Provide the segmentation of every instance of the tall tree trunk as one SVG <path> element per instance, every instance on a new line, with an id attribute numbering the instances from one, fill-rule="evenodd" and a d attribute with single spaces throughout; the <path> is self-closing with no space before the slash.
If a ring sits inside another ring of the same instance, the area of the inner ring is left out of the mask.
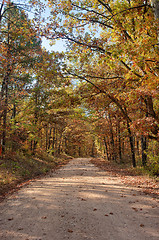
<path id="1" fill-rule="evenodd" d="M 8 92 L 9 78 L 11 73 L 10 66 L 11 65 L 8 65 L 8 69 L 5 77 L 2 84 L 1 95 L 1 99 L 3 112 L 2 115 L 3 119 L 3 123 L 2 140 L 2 154 L 6 153 L 5 152 L 6 147 L 6 143 L 7 123 L 8 106 Z M 16 106 L 14 102 L 13 111 L 13 118 L 15 118 L 16 112 Z"/>
<path id="2" fill-rule="evenodd" d="M 34 154 L 37 146 L 37 141 L 35 139 L 33 142 L 33 152 Z"/>
<path id="3" fill-rule="evenodd" d="M 16 126 L 16 122 L 15 118 L 16 114 L 16 105 L 14 101 L 13 110 L 13 116 L 14 126 Z M 15 151 L 17 147 L 14 140 L 12 140 L 12 151 L 14 152 Z M 13 136 L 17 135 L 16 134 L 16 130 L 13 131 Z"/>
<path id="4" fill-rule="evenodd" d="M 3 15 L 3 10 L 2 12 L 4 5 L 5 1 L 3 0 L 2 1 L 0 8 L 0 23 L 1 23 Z"/>
<path id="5" fill-rule="evenodd" d="M 46 126 L 45 137 L 45 148 L 47 152 L 48 149 L 48 128 Z"/>
<path id="6" fill-rule="evenodd" d="M 61 149 L 62 139 L 62 132 L 59 137 L 58 152 L 59 155 L 61 153 Z"/>
<path id="7" fill-rule="evenodd" d="M 37 128 L 37 125 L 39 117 L 38 109 L 39 95 L 40 95 L 39 91 L 38 87 L 39 89 L 39 81 L 37 78 L 37 80 L 34 91 L 35 91 L 35 95 L 34 104 L 35 102 L 34 111 L 34 123 Z M 36 140 L 34 140 L 33 147 L 33 153 L 35 152 L 37 145 L 38 141 Z"/>
<path id="8" fill-rule="evenodd" d="M 6 149 L 6 137 L 7 121 L 8 104 L 8 89 L 9 79 L 11 72 L 11 68 L 10 63 L 9 63 L 7 67 L 7 70 L 6 75 L 3 80 L 2 86 L 1 93 L 2 104 L 4 104 L 3 117 L 3 123 L 2 140 L 2 154 L 4 154 Z M 7 55 L 8 62 L 10 62 L 10 38 L 9 33 L 10 28 L 10 24 L 8 21 L 8 37 L 7 42 L 8 46 Z"/>
<path id="9" fill-rule="evenodd" d="M 155 17 L 158 22 L 157 30 L 158 32 L 158 51 L 159 49 L 159 0 L 151 0 L 154 13 Z"/>
<path id="10" fill-rule="evenodd" d="M 8 81 L 6 78 L 5 89 L 5 104 L 3 114 L 3 125 L 2 140 L 2 154 L 4 154 L 6 149 L 6 137 L 7 121 L 7 116 L 8 100 Z"/>
<path id="11" fill-rule="evenodd" d="M 154 12 L 155 17 L 158 21 L 159 19 L 159 1 L 157 0 L 151 0 Z"/>
<path id="12" fill-rule="evenodd" d="M 136 143 L 137 153 L 138 157 L 140 155 L 139 146 L 139 141 L 140 140 L 136 139 Z"/>
<path id="13" fill-rule="evenodd" d="M 52 127 L 50 127 L 48 141 L 48 149 L 50 149 L 51 143 L 51 139 Z"/>
<path id="14" fill-rule="evenodd" d="M 103 139 L 104 139 L 105 148 L 107 157 L 107 160 L 110 161 L 109 154 L 108 147 L 106 139 L 106 135 Z"/>
<path id="15" fill-rule="evenodd" d="M 120 121 L 118 121 L 118 143 L 119 157 L 120 163 L 122 163 L 122 155 L 121 144 L 121 140 L 120 127 Z"/>
<path id="16" fill-rule="evenodd" d="M 122 153 L 123 157 L 125 153 L 125 141 L 124 140 L 126 139 L 123 139 L 122 144 Z"/>
<path id="17" fill-rule="evenodd" d="M 129 135 L 129 139 L 131 151 L 132 163 L 133 167 L 136 167 L 136 163 L 135 152 L 134 142 L 133 137 L 131 131 L 129 122 L 127 120 L 127 128 Z"/>
<path id="18" fill-rule="evenodd" d="M 55 141 L 56 135 L 55 137 L 56 133 L 56 129 L 54 125 L 53 130 L 53 134 L 52 132 L 53 136 L 52 139 L 52 143 L 53 155 L 55 154 Z"/>
<path id="19" fill-rule="evenodd" d="M 110 142 L 112 150 L 112 157 L 115 162 L 117 159 L 115 146 L 114 139 L 113 129 L 112 122 L 110 114 L 108 114 L 108 119 L 110 131 Z"/>
<path id="20" fill-rule="evenodd" d="M 79 146 L 79 157 L 81 157 L 81 146 Z"/>
<path id="21" fill-rule="evenodd" d="M 67 155 L 68 153 L 68 148 L 67 141 L 67 137 L 65 137 L 64 140 L 64 147 L 65 149 L 64 151 Z"/>
<path id="22" fill-rule="evenodd" d="M 95 157 L 95 141 L 93 139 L 92 150 L 92 157 Z"/>
<path id="23" fill-rule="evenodd" d="M 142 136 L 141 137 L 141 142 L 142 156 L 142 165 L 145 166 L 146 166 L 147 162 L 147 156 L 146 152 L 147 148 L 147 141 L 146 137 Z"/>

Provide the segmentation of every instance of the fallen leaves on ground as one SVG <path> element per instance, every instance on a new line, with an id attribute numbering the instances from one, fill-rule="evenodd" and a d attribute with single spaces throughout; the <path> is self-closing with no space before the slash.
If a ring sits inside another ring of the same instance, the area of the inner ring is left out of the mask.
<path id="1" fill-rule="evenodd" d="M 101 158 L 95 158 L 91 159 L 91 161 L 94 165 L 104 170 L 109 173 L 109 175 L 113 176 L 118 177 L 120 178 L 122 183 L 132 186 L 137 187 L 143 192 L 146 194 L 153 194 L 154 196 L 158 196 L 159 194 L 159 181 L 157 181 L 154 179 L 147 176 L 137 175 L 137 173 L 133 172 L 129 169 L 123 168 L 123 169 L 118 166 L 111 163 Z M 133 194 L 134 197 L 137 194 Z"/>
<path id="2" fill-rule="evenodd" d="M 69 233 L 73 233 L 73 230 L 69 229 L 68 230 Z"/>
<path id="3" fill-rule="evenodd" d="M 144 227 L 144 224 L 140 224 L 140 227 Z"/>

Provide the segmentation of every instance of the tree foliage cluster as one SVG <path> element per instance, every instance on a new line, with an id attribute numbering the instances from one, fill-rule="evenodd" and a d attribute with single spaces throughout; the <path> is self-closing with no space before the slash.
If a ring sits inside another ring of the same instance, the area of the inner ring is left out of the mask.
<path id="1" fill-rule="evenodd" d="M 159 50 L 158 9 L 157 1 L 139 0 L 79 0 L 56 1 L 48 0 L 45 6 L 49 8 L 50 13 L 47 19 L 40 18 L 40 14 L 30 21 L 25 11 L 9 1 L 6 6 L 5 14 L 2 14 L 2 4 L 1 8 L 1 56 L 0 76 L 1 82 L 1 103 L 0 108 L 1 140 L 2 152 L 14 151 L 18 148 L 34 153 L 38 148 L 53 154 L 64 152 L 69 155 L 78 156 L 103 154 L 108 160 L 124 163 L 131 161 L 134 168 L 138 164 L 151 168 L 157 175 L 159 171 L 158 163 L 159 121 Z M 41 47 L 41 40 L 44 36 L 52 41 L 59 38 L 67 40 L 67 51 L 63 54 L 47 51 Z M 40 10 L 45 8 L 43 2 L 29 1 Z"/>
<path id="2" fill-rule="evenodd" d="M 45 151 L 53 155 L 59 154 L 66 151 L 70 156 L 74 148 L 78 148 L 78 154 L 82 147 L 82 142 L 86 141 L 84 134 L 85 129 L 89 127 L 82 123 L 82 112 L 76 109 L 77 103 L 77 99 L 69 82 L 69 79 L 64 77 L 62 72 L 63 58 L 63 54 L 56 52 L 50 52 L 41 47 L 41 37 L 39 33 L 40 26 L 32 20 L 30 20 L 23 6 L 7 1 L 3 1 L 1 8 L 1 30 L 0 35 L 1 47 L 0 60 L 1 58 L 0 69 L 0 155 L 4 156 L 7 154 L 19 152 L 34 154 L 38 151 L 43 152 Z M 81 130 L 75 127 L 82 125 Z M 73 120 L 77 114 L 77 121 Z M 37 3 L 32 2 L 33 6 Z"/>
<path id="3" fill-rule="evenodd" d="M 94 129 L 98 137 L 102 142 L 101 144 L 106 154 L 108 159 L 113 159 L 122 162 L 126 158 L 131 158 L 133 166 L 136 166 L 136 159 L 140 158 L 144 166 L 148 164 L 147 156 L 153 147 L 153 155 L 158 156 L 158 148 L 153 146 L 159 141 L 159 104 L 158 100 L 159 94 L 158 89 L 159 83 L 158 52 L 158 5 L 157 1 L 133 0 L 127 0 L 123 1 L 101 0 L 92 1 L 86 0 L 77 1 L 73 0 L 56 2 L 50 0 L 49 5 L 51 9 L 52 18 L 54 29 L 49 28 L 49 37 L 53 38 L 57 36 L 68 40 L 68 45 L 69 51 L 67 56 L 70 62 L 68 72 L 72 77 L 78 79 L 80 83 L 77 90 L 83 100 L 83 104 L 94 111 L 97 119 Z M 149 157 L 150 165 L 152 159 Z"/>

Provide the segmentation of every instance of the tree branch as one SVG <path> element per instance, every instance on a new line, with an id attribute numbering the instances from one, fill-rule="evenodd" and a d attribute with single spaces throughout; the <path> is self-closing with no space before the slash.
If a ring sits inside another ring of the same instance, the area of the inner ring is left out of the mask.
<path id="1" fill-rule="evenodd" d="M 104 15 L 104 14 L 96 12 L 97 11 L 90 9 L 92 10 L 90 10 L 86 8 L 81 7 L 73 3 L 72 2 L 72 6 L 74 6 L 82 10 L 86 11 L 90 13 L 94 13 L 99 16 L 106 18 L 108 17 Z"/>
<path id="2" fill-rule="evenodd" d="M 91 45 L 86 43 L 82 43 L 82 42 L 76 39 L 75 39 L 63 34 L 63 38 L 62 36 L 63 39 L 67 39 L 76 43 L 80 45 L 85 46 L 96 51 L 97 50 L 103 53 L 105 53 L 109 56 L 112 56 L 112 53 L 108 51 L 107 51 L 101 47 L 100 47 L 96 45 Z M 130 71 L 132 70 L 123 60 L 117 59 Z M 135 72 L 133 72 L 137 77 L 141 78 L 142 76 L 139 74 Z"/>
<path id="3" fill-rule="evenodd" d="M 74 73 L 72 73 L 68 71 L 69 74 L 80 79 L 85 81 L 95 87 L 99 92 L 99 93 L 103 93 L 113 102 L 117 105 L 123 114 L 123 116 L 128 120 L 126 121 L 131 122 L 131 120 L 128 115 L 127 112 L 126 110 L 125 112 L 125 110 L 116 98 L 112 95 L 111 95 L 107 92 L 103 90 L 97 85 L 92 82 L 86 78 L 81 76 Z"/>
<path id="4" fill-rule="evenodd" d="M 111 25 L 109 25 L 104 22 L 102 22 L 94 18 L 94 19 L 89 18 L 91 19 L 83 18 L 79 18 L 74 16 L 70 14 L 67 15 L 79 21 L 87 21 L 89 23 L 90 22 L 97 23 L 104 26 L 109 28 L 114 29 Z M 79 27 L 78 25 L 76 28 Z"/>

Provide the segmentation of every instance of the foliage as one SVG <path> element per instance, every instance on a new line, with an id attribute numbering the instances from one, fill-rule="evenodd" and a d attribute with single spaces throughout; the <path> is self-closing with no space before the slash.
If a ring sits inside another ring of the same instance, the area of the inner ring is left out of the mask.
<path id="1" fill-rule="evenodd" d="M 148 139 L 154 139 L 158 141 L 159 122 L 158 119 L 158 88 L 158 69 L 157 65 L 158 61 L 158 42 L 157 21 L 154 17 L 154 13 L 152 8 L 148 1 L 89 1 L 85 0 L 77 1 L 64 1 L 60 0 L 56 2 L 49 0 L 49 5 L 51 12 L 50 20 L 52 23 L 48 29 L 48 38 L 60 37 L 68 40 L 68 52 L 66 57 L 69 61 L 67 71 L 70 76 L 80 82 L 77 89 L 86 107 L 95 110 L 97 114 L 107 122 L 108 130 L 104 132 L 107 140 L 104 138 L 108 158 L 112 155 L 113 149 L 119 148 L 113 159 L 116 159 L 118 154 L 121 162 L 122 160 L 122 155 L 125 155 L 125 149 L 122 148 L 124 144 L 129 151 L 128 155 L 132 158 L 133 167 L 136 167 L 135 148 L 138 148 L 138 153 L 142 155 L 142 164 L 146 165 L 146 152 L 148 144 Z M 137 146 L 141 138 L 141 150 Z M 129 139 L 129 147 L 126 139 Z"/>
<path id="2" fill-rule="evenodd" d="M 39 176 L 40 175 L 44 175 L 49 172 L 58 167 L 67 163 L 71 158 L 66 156 L 60 156 L 60 158 L 55 158 L 45 153 L 37 153 L 36 157 L 28 154 L 16 153 L 8 152 L 5 157 L 5 158 L 1 159 L 0 164 L 0 201 L 3 196 L 4 196 L 6 192 L 13 190 L 11 189 L 16 189 L 17 185 L 20 187 L 22 183 Z"/>
<path id="3" fill-rule="evenodd" d="M 148 152 L 148 157 L 147 168 L 153 176 L 154 175 L 159 176 L 159 143 L 155 141 L 151 141 L 150 145 L 149 143 Z"/>
<path id="4" fill-rule="evenodd" d="M 31 21 L 27 14 L 28 8 L 9 1 L 3 1 L 1 5 L 0 20 L 1 31 L 0 36 L 1 45 L 0 54 L 0 143 L 0 153 L 4 159 L 10 152 L 14 154 L 33 155 L 47 153 L 54 157 L 63 154 L 75 156 L 104 156 L 107 160 L 122 164 L 132 163 L 133 167 L 138 166 L 138 158 L 143 166 L 153 170 L 153 174 L 158 174 L 158 152 L 151 147 L 153 143 L 158 144 L 159 138 L 159 122 L 158 61 L 158 22 L 155 17 L 153 9 L 149 2 L 144 0 L 104 1 L 75 0 L 65 1 L 61 0 L 55 1 L 30 1 L 29 1 L 36 13 Z M 53 45 L 54 40 L 61 38 L 67 40 L 67 49 L 66 53 L 51 52 L 41 47 L 42 37 L 50 39 Z M 49 16 L 44 19 L 43 14 L 46 7 L 50 10 Z M 17 171 L 19 165 L 15 165 L 13 171 Z"/>

